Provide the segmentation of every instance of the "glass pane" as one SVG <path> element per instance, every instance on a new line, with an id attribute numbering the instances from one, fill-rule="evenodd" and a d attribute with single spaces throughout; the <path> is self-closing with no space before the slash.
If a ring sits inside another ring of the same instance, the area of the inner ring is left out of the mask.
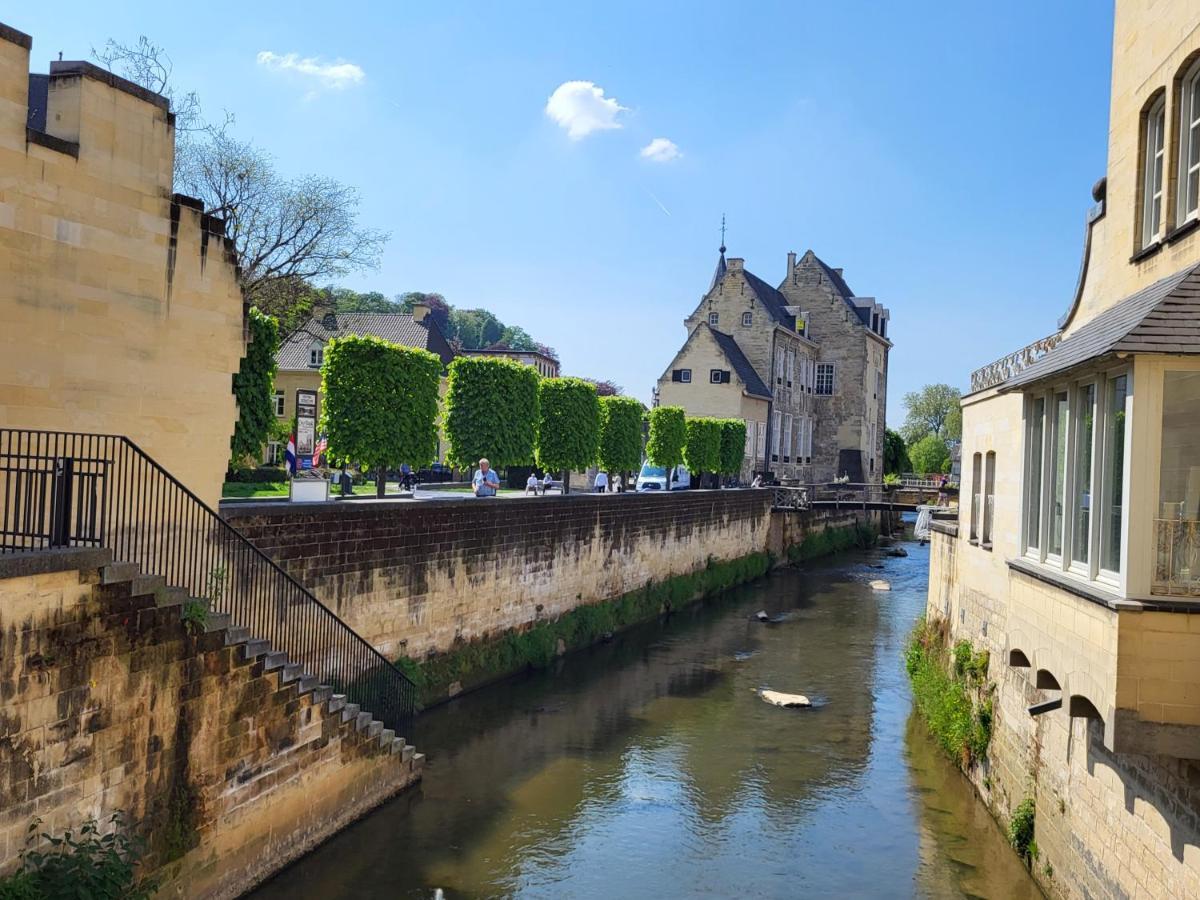
<path id="1" fill-rule="evenodd" d="M 1198 197 L 1200 197 L 1200 170 L 1196 170 L 1191 173 L 1188 178 L 1187 197 L 1187 212 L 1192 212 L 1197 209 L 1198 201 Z"/>
<path id="2" fill-rule="evenodd" d="M 982 475 L 982 454 L 976 453 L 973 457 L 972 482 L 972 497 L 970 527 L 970 537 L 973 541 L 979 538 L 979 524 L 983 482 Z"/>
<path id="3" fill-rule="evenodd" d="M 1155 574 L 1152 589 L 1153 593 L 1192 596 L 1200 595 L 1200 372 L 1167 372 L 1164 376 L 1159 508 L 1155 526 L 1156 550 Z"/>
<path id="4" fill-rule="evenodd" d="M 1118 573 L 1121 568 L 1121 527 L 1123 511 L 1123 492 L 1125 409 L 1128 390 L 1128 379 L 1125 374 L 1108 380 L 1106 397 L 1104 486 L 1105 498 L 1104 518 L 1102 529 L 1101 568 Z"/>
<path id="5" fill-rule="evenodd" d="M 1062 553 L 1065 482 L 1067 457 L 1066 456 L 1068 416 L 1068 395 L 1064 392 L 1054 396 L 1053 448 L 1052 453 L 1053 462 L 1051 490 L 1051 502 L 1048 541 L 1048 552 L 1058 555 Z"/>
<path id="6" fill-rule="evenodd" d="M 1074 469 L 1074 524 L 1072 546 L 1072 560 L 1086 564 L 1089 559 L 1090 529 L 1092 490 L 1092 451 L 1094 423 L 1095 395 L 1096 391 L 1095 384 L 1079 387 Z"/>
<path id="7" fill-rule="evenodd" d="M 1045 398 L 1038 398 L 1033 401 L 1029 434 L 1029 447 L 1027 476 L 1028 488 L 1026 498 L 1027 510 L 1026 531 L 1028 548 L 1036 550 L 1039 546 L 1039 528 L 1040 522 L 1045 406 Z"/>

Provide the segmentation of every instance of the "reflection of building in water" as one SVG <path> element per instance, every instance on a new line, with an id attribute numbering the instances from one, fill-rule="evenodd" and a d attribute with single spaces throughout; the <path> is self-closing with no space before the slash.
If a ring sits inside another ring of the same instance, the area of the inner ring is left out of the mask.
<path id="1" fill-rule="evenodd" d="M 1050 335 L 972 374 L 972 391 L 963 401 L 962 483 L 966 499 L 957 528 L 935 525 L 928 613 L 948 619 L 955 639 L 965 638 L 991 649 L 991 677 L 1000 684 L 990 797 L 1003 812 L 1034 789 L 1037 795 L 1037 845 L 1056 873 L 1055 884 L 1068 895 L 1131 896 L 1149 889 L 1163 896 L 1200 896 L 1200 674 L 1200 464 L 1200 7 L 1192 0 L 1117 0 L 1107 173 L 1094 187 L 1079 283 Z M 1033 718 L 1028 705 L 1055 700 L 1062 706 Z"/>

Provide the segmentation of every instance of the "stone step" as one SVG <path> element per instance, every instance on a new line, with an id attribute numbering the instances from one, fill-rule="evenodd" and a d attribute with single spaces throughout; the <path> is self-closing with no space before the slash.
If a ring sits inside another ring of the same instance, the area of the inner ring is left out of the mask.
<path id="1" fill-rule="evenodd" d="M 131 579 L 131 596 L 143 596 L 154 595 L 161 589 L 166 588 L 166 582 L 165 578 L 159 575 L 149 574 L 139 574 Z"/>
<path id="2" fill-rule="evenodd" d="M 341 713 L 343 722 L 348 722 L 357 718 L 360 709 L 358 704 L 346 702 L 343 706 Z"/>
<path id="3" fill-rule="evenodd" d="M 364 711 L 360 711 L 357 715 L 355 722 L 355 726 L 356 730 L 361 732 L 365 730 L 371 725 L 373 718 L 370 712 Z"/>
<path id="4" fill-rule="evenodd" d="M 421 753 L 414 753 L 411 758 L 412 768 L 414 772 L 421 770 L 425 764 L 425 755 Z"/>
<path id="5" fill-rule="evenodd" d="M 382 734 L 384 727 L 381 721 L 371 719 L 366 727 L 366 733 L 369 738 L 379 738 Z M 370 716 L 370 713 L 365 713 L 365 715 Z"/>
<path id="6" fill-rule="evenodd" d="M 401 750 L 402 761 L 407 762 L 413 758 L 415 754 L 415 746 L 406 744 L 402 751 Z"/>
<path id="7" fill-rule="evenodd" d="M 303 673 L 298 680 L 298 689 L 301 694 L 306 694 L 315 690 L 319 685 L 319 678 L 314 675 Z"/>
<path id="8" fill-rule="evenodd" d="M 300 664 L 288 662 L 282 667 L 281 678 L 281 684 L 288 684 L 296 681 L 303 675 L 303 668 Z"/>
<path id="9" fill-rule="evenodd" d="M 319 684 L 313 691 L 312 703 L 317 704 L 322 703 L 327 701 L 331 702 L 334 695 L 332 686 Z M 335 710 L 331 709 L 328 711 L 332 712 Z"/>
<path id="10" fill-rule="evenodd" d="M 122 583 L 131 581 L 141 572 L 139 567 L 136 563 L 120 562 L 112 562 L 101 568 L 101 584 L 106 585 Z"/>
<path id="11" fill-rule="evenodd" d="M 209 612 L 206 618 L 204 630 L 207 634 L 227 629 L 231 623 L 231 616 L 226 613 L 219 613 Z"/>
<path id="12" fill-rule="evenodd" d="M 161 589 L 155 591 L 155 601 L 157 607 L 162 608 L 177 606 L 181 606 L 191 601 L 193 599 L 185 588 L 172 587 L 164 585 Z M 207 606 L 207 601 L 203 601 Z"/>
<path id="13" fill-rule="evenodd" d="M 386 748 L 390 746 L 395 737 L 395 733 L 394 729 L 387 728 L 383 728 L 379 736 L 379 740 L 380 746 Z"/>
<path id="14" fill-rule="evenodd" d="M 282 668 L 290 662 L 287 654 L 279 651 L 272 651 L 265 654 L 264 661 L 264 671 L 271 671 Z"/>
<path id="15" fill-rule="evenodd" d="M 347 704 L 346 697 L 344 694 L 340 694 L 332 693 L 328 700 L 328 712 L 331 714 L 339 712 L 343 710 Z"/>
<path id="16" fill-rule="evenodd" d="M 391 755 L 400 755 L 406 746 L 404 739 L 401 737 L 394 737 L 391 741 L 388 750 Z"/>
<path id="17" fill-rule="evenodd" d="M 234 627 L 232 626 L 227 629 L 225 642 L 226 646 L 231 646 L 248 642 L 250 638 L 249 629 L 242 627 Z"/>
<path id="18" fill-rule="evenodd" d="M 267 654 L 271 651 L 271 645 L 269 641 L 260 639 L 246 641 L 242 646 L 243 660 L 250 661 Z"/>

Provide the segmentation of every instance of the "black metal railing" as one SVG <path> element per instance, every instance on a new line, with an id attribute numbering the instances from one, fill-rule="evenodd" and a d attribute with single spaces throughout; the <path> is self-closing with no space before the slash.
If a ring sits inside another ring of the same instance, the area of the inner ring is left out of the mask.
<path id="1" fill-rule="evenodd" d="M 0 554 L 72 547 L 101 547 L 111 550 L 115 561 L 136 563 L 144 573 L 162 576 L 170 587 L 184 589 L 190 598 L 206 601 L 212 611 L 229 614 L 233 626 L 245 628 L 253 638 L 268 640 L 272 647 L 393 729 L 408 727 L 418 702 L 415 686 L 405 675 L 302 586 L 132 442 L 123 436 L 7 429 L 0 429 Z"/>

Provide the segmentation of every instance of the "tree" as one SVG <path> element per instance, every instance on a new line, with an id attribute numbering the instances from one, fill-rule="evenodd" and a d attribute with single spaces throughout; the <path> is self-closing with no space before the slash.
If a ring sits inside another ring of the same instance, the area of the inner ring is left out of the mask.
<path id="1" fill-rule="evenodd" d="M 424 350 L 400 346 L 375 337 L 348 336 L 331 340 L 325 348 L 321 385 L 322 407 L 320 428 L 328 435 L 330 459 L 340 463 L 353 463 L 377 470 L 377 495 L 385 495 L 387 468 L 406 463 L 419 467 L 429 464 L 437 453 L 437 429 L 438 393 L 442 364 L 439 357 Z"/>
<path id="2" fill-rule="evenodd" d="M 629 472 L 640 467 L 642 451 L 642 428 L 643 406 L 636 398 L 606 395 L 599 397 L 600 411 L 600 425 L 598 457 L 600 468 L 607 472 Z"/>
<path id="3" fill-rule="evenodd" d="M 623 394 L 623 388 L 610 380 L 601 381 L 587 377 L 583 378 L 594 386 L 599 396 L 618 396 Z"/>
<path id="4" fill-rule="evenodd" d="M 652 408 L 649 414 L 649 436 L 646 447 L 647 457 L 653 465 L 669 468 L 676 466 L 683 462 L 683 451 L 687 436 L 685 412 L 682 407 L 666 406 Z"/>
<path id="5" fill-rule="evenodd" d="M 416 303 L 422 303 L 430 307 L 430 317 L 435 321 L 445 337 L 449 340 L 453 336 L 450 332 L 450 313 L 452 308 L 442 295 L 438 293 L 413 292 L 404 293 L 397 296 L 396 300 L 401 306 L 400 312 L 411 314 Z"/>
<path id="6" fill-rule="evenodd" d="M 481 357 L 457 357 L 450 363 L 446 398 L 445 431 L 449 444 L 448 459 L 452 466 L 467 469 L 484 456 L 498 469 L 521 465 L 530 465 L 534 462 L 538 416 L 538 374 L 534 368 L 501 358 Z"/>
<path id="7" fill-rule="evenodd" d="M 683 454 L 685 462 L 690 473 L 698 478 L 704 473 L 717 471 L 720 463 L 721 435 L 722 427 L 719 419 L 703 417 L 688 418 L 686 420 L 686 437 Z"/>
<path id="8" fill-rule="evenodd" d="M 920 474 L 937 473 L 942 472 L 944 464 L 950 459 L 948 447 L 945 440 L 933 433 L 929 433 L 907 449 L 910 457 L 914 472 Z"/>
<path id="9" fill-rule="evenodd" d="M 484 309 L 475 309 L 467 310 L 452 308 L 450 315 L 450 326 L 451 336 L 457 339 L 465 349 L 482 349 L 490 346 L 499 340 L 504 330 L 504 325 L 493 313 Z"/>
<path id="10" fill-rule="evenodd" d="M 538 388 L 539 417 L 537 439 L 537 462 L 544 470 L 563 471 L 563 491 L 569 491 L 569 472 L 584 470 L 596 460 L 599 440 L 600 406 L 594 387 L 581 378 L 541 378 Z"/>
<path id="11" fill-rule="evenodd" d="M 247 457 L 258 456 L 269 435 L 270 428 L 275 419 L 272 401 L 277 364 L 276 355 L 279 345 L 279 328 L 276 320 L 251 306 L 248 321 L 251 339 L 238 371 L 233 377 L 233 391 L 238 403 L 239 415 L 231 442 L 231 461 L 237 465 Z"/>
<path id="12" fill-rule="evenodd" d="M 933 434 L 945 440 L 956 440 L 961 438 L 961 391 L 947 384 L 931 384 L 923 387 L 920 391 L 905 393 L 903 400 L 906 410 L 906 419 L 901 431 L 908 445 L 913 445 L 926 435 Z"/>
<path id="13" fill-rule="evenodd" d="M 532 351 L 536 349 L 537 343 L 522 327 L 505 325 L 497 344 L 512 350 L 525 351 Z"/>
<path id="14" fill-rule="evenodd" d="M 746 448 L 746 423 L 743 419 L 730 418 L 719 420 L 721 429 L 719 459 L 717 470 L 719 474 L 727 476 L 738 475 L 741 471 Z"/>
<path id="15" fill-rule="evenodd" d="M 885 474 L 900 474 L 913 471 L 904 439 L 900 434 L 888 428 L 885 433 L 883 460 Z"/>
<path id="16" fill-rule="evenodd" d="M 346 288 L 337 288 L 329 292 L 336 312 L 351 313 L 380 313 L 391 314 L 403 312 L 401 304 L 386 297 L 381 293 L 377 292 L 360 293 Z"/>

